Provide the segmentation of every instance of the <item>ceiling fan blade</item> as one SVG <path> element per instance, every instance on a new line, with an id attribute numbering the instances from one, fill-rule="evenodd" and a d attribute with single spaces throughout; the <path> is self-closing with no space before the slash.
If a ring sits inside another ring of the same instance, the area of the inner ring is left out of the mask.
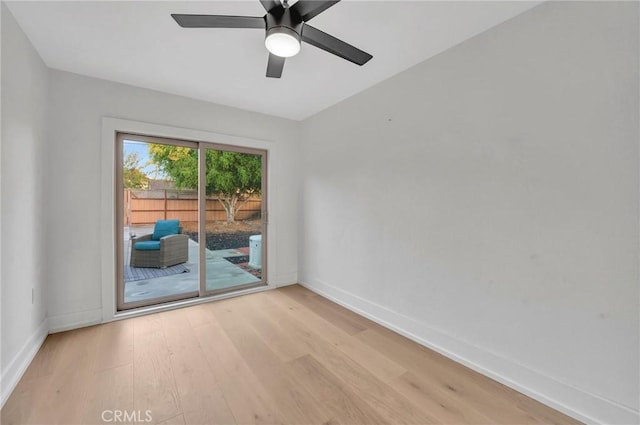
<path id="1" fill-rule="evenodd" d="M 285 58 L 270 53 L 269 56 L 267 68 L 266 76 L 272 78 L 280 78 L 282 74 L 283 69 L 285 62 Z"/>
<path id="2" fill-rule="evenodd" d="M 231 16 L 219 15 L 203 15 L 181 14 L 173 14 L 171 15 L 180 26 L 186 28 L 254 28 L 263 29 L 267 26 L 264 17 Z"/>
<path id="3" fill-rule="evenodd" d="M 260 0 L 260 2 L 263 6 L 267 12 L 269 12 L 273 9 L 279 6 L 281 7 L 282 5 L 280 1 L 276 0 Z"/>
<path id="4" fill-rule="evenodd" d="M 302 30 L 302 40 L 314 46 L 354 63 L 358 65 L 363 65 L 369 61 L 373 56 L 349 44 L 319 30 L 305 23 Z"/>
<path id="5" fill-rule="evenodd" d="M 302 20 L 306 22 L 340 1 L 341 0 L 300 0 L 292 6 L 291 5 L 291 10 L 299 14 Z"/>

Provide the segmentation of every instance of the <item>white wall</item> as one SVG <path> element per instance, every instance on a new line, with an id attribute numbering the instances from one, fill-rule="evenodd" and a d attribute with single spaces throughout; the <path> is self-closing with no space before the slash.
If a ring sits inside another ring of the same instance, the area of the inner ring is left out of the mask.
<path id="1" fill-rule="evenodd" d="M 552 2 L 536 8 L 308 119 L 303 125 L 300 237 L 300 279 L 305 285 L 391 325 L 419 340 L 582 419 L 627 423 L 638 421 L 639 338 L 638 203 L 638 4 L 634 2 Z"/>
<path id="2" fill-rule="evenodd" d="M 112 162 L 103 152 L 101 133 L 103 116 L 237 136 L 274 142 L 278 147 L 278 168 L 272 171 L 269 184 L 270 206 L 270 237 L 275 239 L 275 249 L 268 253 L 273 260 L 269 272 L 270 284 L 279 285 L 297 282 L 297 201 L 296 156 L 299 133 L 299 123 L 199 101 L 55 70 L 50 70 L 50 111 L 48 163 L 46 185 L 49 218 L 45 244 L 48 249 L 47 265 L 51 288 L 49 299 L 49 314 L 52 329 L 61 329 L 102 320 L 100 269 L 103 255 L 113 255 L 101 252 L 101 203 L 102 198 L 101 168 Z"/>
<path id="3" fill-rule="evenodd" d="M 2 402 L 4 402 L 46 335 L 46 304 L 47 280 L 44 265 L 45 248 L 43 241 L 45 210 L 45 194 L 43 190 L 45 159 L 44 153 L 47 141 L 46 124 L 46 110 L 48 87 L 48 76 L 46 67 L 4 4 L 1 4 L 2 14 L 1 38 L 2 42 L 1 63 L 2 122 L 0 154 L 1 214 L 3 224 L 0 235 L 2 258 L 0 282 L 2 286 L 1 315 L 1 334 Z M 35 292 L 35 300 L 32 304 L 32 288 Z"/>

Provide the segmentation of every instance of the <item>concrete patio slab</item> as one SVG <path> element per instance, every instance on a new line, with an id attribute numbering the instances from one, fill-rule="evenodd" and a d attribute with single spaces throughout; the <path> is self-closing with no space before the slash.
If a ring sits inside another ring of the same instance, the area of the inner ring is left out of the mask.
<path id="1" fill-rule="evenodd" d="M 126 303 L 142 301 L 163 297 L 188 293 L 198 291 L 199 279 L 198 265 L 199 261 L 199 244 L 189 239 L 189 261 L 184 264 L 190 271 L 189 272 L 143 280 L 125 282 L 124 298 Z M 247 255 L 243 252 L 235 249 L 211 251 L 205 248 L 206 268 L 206 290 L 213 290 L 222 289 L 246 284 L 259 282 L 261 280 L 236 265 L 223 258 L 228 257 Z M 125 234 L 124 264 L 128 266 L 130 255 L 130 243 L 128 229 Z"/>

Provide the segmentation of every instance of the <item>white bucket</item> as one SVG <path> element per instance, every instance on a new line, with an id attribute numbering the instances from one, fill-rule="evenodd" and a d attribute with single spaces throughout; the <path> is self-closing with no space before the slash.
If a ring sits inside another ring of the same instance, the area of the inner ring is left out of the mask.
<path id="1" fill-rule="evenodd" d="M 254 269 L 262 269 L 262 235 L 253 235 L 249 237 L 250 242 L 249 261 L 248 266 Z"/>

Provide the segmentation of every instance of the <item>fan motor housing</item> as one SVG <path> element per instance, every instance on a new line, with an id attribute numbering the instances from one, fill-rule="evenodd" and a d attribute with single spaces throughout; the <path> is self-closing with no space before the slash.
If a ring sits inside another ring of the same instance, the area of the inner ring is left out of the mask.
<path id="1" fill-rule="evenodd" d="M 266 33 L 265 37 L 268 37 L 274 30 L 278 32 L 284 32 L 294 37 L 300 41 L 301 39 L 301 34 L 303 23 L 302 19 L 298 16 L 294 16 L 288 7 L 279 14 L 267 13 L 265 17 L 266 19 Z"/>

